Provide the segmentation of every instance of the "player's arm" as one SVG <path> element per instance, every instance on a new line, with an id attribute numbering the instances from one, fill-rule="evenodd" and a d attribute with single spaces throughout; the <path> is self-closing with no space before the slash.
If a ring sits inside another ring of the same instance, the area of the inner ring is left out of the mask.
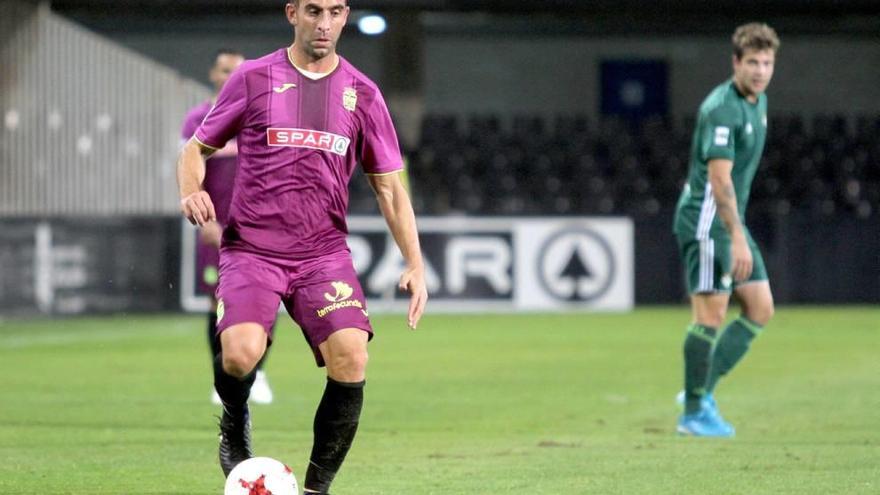
<path id="1" fill-rule="evenodd" d="M 731 238 L 731 276 L 738 281 L 746 280 L 751 274 L 753 261 L 744 230 L 738 211 L 735 190 L 731 175 L 733 164 L 732 160 L 724 159 L 711 159 L 708 163 L 708 176 L 717 208 L 717 212 Z"/>
<path id="2" fill-rule="evenodd" d="M 201 188 L 205 177 L 205 162 L 208 156 L 216 150 L 202 144 L 197 139 L 191 139 L 183 146 L 178 159 L 177 174 L 182 213 L 190 222 L 201 226 L 209 222 L 216 221 L 216 214 L 209 194 Z"/>
<path id="3" fill-rule="evenodd" d="M 219 248 L 221 243 L 222 229 L 218 222 L 215 221 L 202 224 L 199 229 L 199 238 L 205 244 Z M 190 113 L 187 117 L 182 127 L 180 149 L 182 150 L 184 146 L 188 143 L 193 136 L 199 124 L 203 119 L 205 115 L 194 114 Z"/>
<path id="4" fill-rule="evenodd" d="M 410 199 L 399 173 L 388 174 L 368 174 L 368 179 L 377 197 L 380 210 L 388 225 L 392 235 L 401 252 L 406 263 L 406 268 L 400 279 L 399 288 L 410 292 L 411 298 L 408 313 L 408 323 L 411 328 L 415 329 L 424 311 L 428 296 L 426 286 L 423 260 L 421 253 L 414 213 Z"/>
<path id="5" fill-rule="evenodd" d="M 191 139 L 184 145 L 178 160 L 177 173 L 182 213 L 193 224 L 202 225 L 217 220 L 212 200 L 202 187 L 205 176 L 205 164 L 207 157 L 236 135 L 241 128 L 248 101 L 243 65 L 232 74 L 221 90 L 214 105 L 205 117 Z"/>

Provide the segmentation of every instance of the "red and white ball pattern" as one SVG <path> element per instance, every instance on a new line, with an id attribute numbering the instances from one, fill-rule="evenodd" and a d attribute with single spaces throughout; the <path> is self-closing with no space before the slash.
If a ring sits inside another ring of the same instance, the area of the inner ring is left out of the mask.
<path id="1" fill-rule="evenodd" d="M 232 470 L 227 478 L 224 490 L 224 495 L 298 495 L 298 487 L 296 479 L 291 469 L 280 461 L 266 457 L 254 457 L 240 463 Z"/>

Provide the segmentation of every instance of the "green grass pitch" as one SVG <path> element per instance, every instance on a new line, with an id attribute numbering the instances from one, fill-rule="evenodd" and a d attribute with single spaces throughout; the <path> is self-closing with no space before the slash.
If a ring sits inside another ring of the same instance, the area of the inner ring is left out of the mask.
<path id="1" fill-rule="evenodd" d="M 880 486 L 880 307 L 783 307 L 733 375 L 721 383 L 716 395 L 724 415 L 737 427 L 738 437 L 731 440 L 676 437 L 674 396 L 680 387 L 682 338 L 690 313 L 686 307 L 640 309 L 629 314 L 503 315 L 427 315 L 417 332 L 406 330 L 403 316 L 374 317 L 378 335 L 371 345 L 366 401 L 358 438 L 334 486 L 334 495 L 558 494 L 877 494 Z M 216 460 L 216 408 L 208 403 L 211 383 L 202 317 L 172 315 L 40 320 L 2 320 L 0 328 L 0 494 L 222 494 L 223 478 Z M 285 316 L 267 367 L 277 400 L 270 406 L 252 406 L 255 453 L 287 461 L 301 480 L 311 444 L 311 422 L 324 382 L 299 332 Z"/>

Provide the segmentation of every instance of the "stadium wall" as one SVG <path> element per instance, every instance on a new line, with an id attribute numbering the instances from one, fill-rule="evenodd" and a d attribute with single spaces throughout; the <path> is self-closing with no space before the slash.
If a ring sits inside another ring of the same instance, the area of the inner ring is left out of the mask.
<path id="1" fill-rule="evenodd" d="M 183 76 L 209 85 L 208 72 L 219 47 L 240 50 L 247 58 L 255 58 L 288 45 L 292 40 L 293 33 L 283 14 L 283 2 L 279 2 L 277 14 L 270 15 L 228 16 L 207 14 L 196 18 L 177 19 L 165 18 L 158 22 L 152 17 L 146 17 L 133 13 L 121 19 L 92 15 L 73 19 L 112 41 L 177 71 Z M 340 53 L 382 86 L 382 65 L 383 47 L 382 38 L 361 36 L 352 25 L 339 42 Z"/>
<path id="2" fill-rule="evenodd" d="M 686 35 L 670 26 L 672 34 L 631 32 L 626 35 L 546 33 L 554 25 L 537 23 L 532 31 L 504 31 L 504 17 L 496 30 L 490 17 L 486 29 L 470 28 L 467 14 L 449 21 L 452 27 L 440 29 L 425 23 L 418 64 L 424 73 L 412 78 L 424 82 L 420 92 L 427 113 L 456 114 L 490 113 L 499 115 L 580 113 L 596 117 L 600 109 L 600 63 L 605 60 L 659 60 L 669 65 L 669 111 L 674 117 L 691 116 L 709 90 L 731 74 L 730 37 L 735 21 L 706 20 L 713 32 Z M 880 43 L 874 34 L 856 30 L 824 34 L 799 31 L 789 34 L 784 23 L 780 27 L 782 42 L 774 81 L 769 90 L 772 113 L 792 113 L 810 117 L 816 114 L 880 114 Z M 188 76 L 206 83 L 207 63 L 219 45 L 242 49 L 250 57 L 259 56 L 288 43 L 292 34 L 279 9 L 277 14 L 234 16 L 213 12 L 181 19 L 163 18 L 161 23 L 132 11 L 122 19 L 80 14 L 77 20 L 115 41 Z M 340 52 L 383 87 L 397 66 L 382 63 L 388 50 L 409 50 L 411 46 L 387 44 L 385 38 L 360 35 L 355 26 L 349 26 L 340 43 Z M 820 19 L 798 18 L 788 23 L 808 25 L 824 22 Z"/>
<path id="3" fill-rule="evenodd" d="M 0 220 L 0 315 L 108 313 L 182 310 L 182 290 L 181 236 L 193 231 L 182 227 L 178 216 L 117 218 L 24 218 Z M 753 223 L 751 229 L 763 251 L 778 304 L 805 303 L 880 303 L 880 226 L 880 217 L 861 219 L 840 215 L 820 220 L 808 214 L 793 213 L 785 217 L 765 218 Z M 680 262 L 668 223 L 651 219 L 633 219 L 634 245 L 631 274 L 636 304 L 672 304 L 685 302 Z M 445 253 L 451 237 L 442 233 L 444 229 L 470 230 L 472 237 L 503 239 L 489 246 L 505 247 L 506 230 L 497 226 L 510 220 L 434 219 L 447 227 L 430 226 L 423 234 L 439 277 L 445 277 L 432 302 L 435 310 L 473 310 L 473 304 L 456 307 L 449 297 L 448 265 L 444 267 Z M 361 272 L 370 295 L 371 309 L 400 309 L 383 303 L 386 298 L 369 278 L 376 278 L 380 271 L 395 272 L 394 258 L 387 255 L 393 249 L 379 217 L 359 219 L 357 256 L 363 263 Z M 481 311 L 511 311 L 504 298 L 509 296 L 486 285 L 486 269 L 478 266 L 487 259 L 484 252 L 469 259 L 477 263 L 473 276 L 459 276 L 457 292 L 478 302 Z M 596 309 L 590 301 L 568 301 L 564 310 Z M 364 247 L 373 249 L 374 257 L 364 262 Z M 533 222 L 552 224 L 545 219 L 533 218 Z M 482 226 L 493 226 L 486 231 L 476 232 Z M 627 256 L 615 250 L 617 256 Z"/>
<path id="4" fill-rule="evenodd" d="M 0 132 L 0 216 L 159 214 L 176 212 L 177 206 L 174 166 L 180 143 L 179 130 L 186 109 L 209 96 L 207 89 L 164 66 L 113 43 L 51 12 L 45 2 L 36 7 L 18 2 L 5 2 L 4 6 L 2 45 L 0 49 L 0 109 L 3 117 Z"/>
<path id="5" fill-rule="evenodd" d="M 600 39 L 528 36 L 524 37 L 475 36 L 465 38 L 449 36 L 429 37 L 425 43 L 425 105 L 429 113 L 456 114 L 541 114 L 578 113 L 598 116 L 600 104 L 600 62 L 604 60 L 661 60 L 669 66 L 669 112 L 677 117 L 694 115 L 701 101 L 710 90 L 732 74 L 729 35 L 716 37 L 629 37 Z M 875 36 L 869 39 L 822 36 L 787 36 L 781 32 L 782 44 L 773 81 L 768 90 L 771 113 L 810 115 L 828 113 L 848 115 L 859 113 L 880 114 L 880 43 Z"/>

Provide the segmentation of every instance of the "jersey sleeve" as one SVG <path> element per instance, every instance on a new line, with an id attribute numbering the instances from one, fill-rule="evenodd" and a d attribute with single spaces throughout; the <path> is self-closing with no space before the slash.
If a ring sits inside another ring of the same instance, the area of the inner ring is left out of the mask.
<path id="1" fill-rule="evenodd" d="M 188 113 L 184 121 L 181 132 L 181 139 L 185 141 L 192 137 L 195 131 L 199 124 L 199 122 L 194 119 L 192 113 Z"/>
<path id="2" fill-rule="evenodd" d="M 242 70 L 236 70 L 230 77 L 221 90 L 214 105 L 195 132 L 194 137 L 201 143 L 211 148 L 220 149 L 237 134 L 241 127 L 247 103 L 247 92 L 246 81 Z"/>
<path id="3" fill-rule="evenodd" d="M 397 136 L 386 104 L 381 94 L 377 92 L 376 99 L 371 106 L 366 116 L 363 130 L 363 134 L 358 152 L 358 157 L 365 173 L 370 174 L 385 174 L 399 171 L 403 169 L 403 162 L 400 151 Z"/>
<path id="4" fill-rule="evenodd" d="M 719 106 L 708 113 L 701 136 L 702 144 L 701 148 L 703 160 L 707 161 L 713 159 L 724 159 L 733 160 L 735 155 L 735 140 L 740 124 L 740 116 L 736 109 L 726 106 Z"/>

